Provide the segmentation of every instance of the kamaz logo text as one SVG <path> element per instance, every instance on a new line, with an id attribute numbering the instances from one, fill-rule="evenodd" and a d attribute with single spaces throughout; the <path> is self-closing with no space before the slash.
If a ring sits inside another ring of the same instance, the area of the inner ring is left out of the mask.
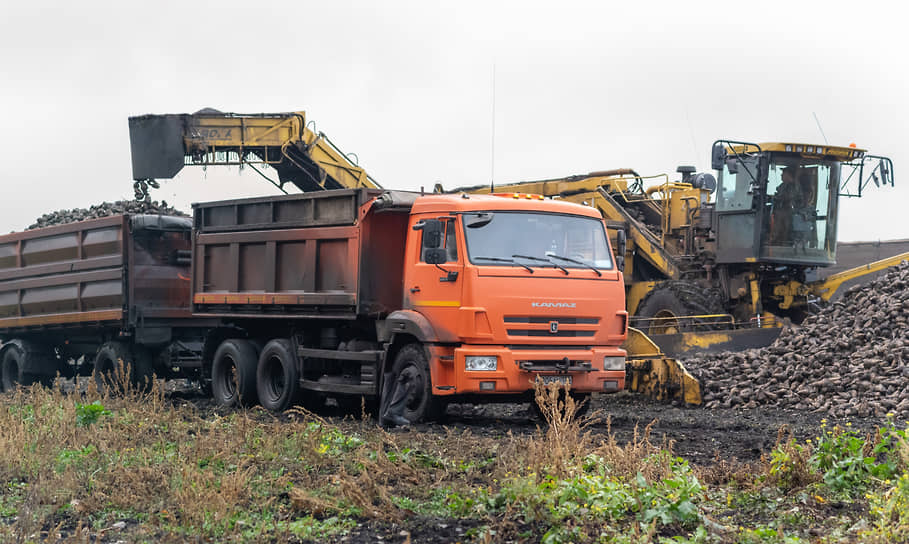
<path id="1" fill-rule="evenodd" d="M 532 308 L 576 308 L 576 303 L 556 302 L 532 302 L 531 304 Z"/>

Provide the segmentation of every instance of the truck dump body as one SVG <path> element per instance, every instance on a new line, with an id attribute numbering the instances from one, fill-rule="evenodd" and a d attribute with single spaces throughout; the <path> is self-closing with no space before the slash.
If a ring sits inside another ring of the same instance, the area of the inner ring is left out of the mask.
<path id="1" fill-rule="evenodd" d="M 194 205 L 195 226 L 193 284 L 193 310 L 195 315 L 352 319 L 364 315 L 382 315 L 400 307 L 404 241 L 408 217 L 406 209 L 369 214 L 367 203 L 384 192 L 379 190 L 357 189 L 207 203 Z"/>
<path id="2" fill-rule="evenodd" d="M 14 331 L 40 331 L 48 327 L 55 330 L 104 324 L 123 329 L 149 324 L 155 320 L 190 318 L 188 264 L 191 222 L 186 218 L 144 215 L 119 215 L 110 217 L 0 236 L 0 338 Z"/>

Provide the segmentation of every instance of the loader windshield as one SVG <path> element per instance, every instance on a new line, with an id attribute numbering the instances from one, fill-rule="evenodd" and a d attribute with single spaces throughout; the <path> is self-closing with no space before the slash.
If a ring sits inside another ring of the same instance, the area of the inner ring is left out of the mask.
<path id="1" fill-rule="evenodd" d="M 836 161 L 804 158 L 787 154 L 773 154 L 768 168 L 766 196 L 764 203 L 765 218 L 762 230 L 762 257 L 783 262 L 828 264 L 833 262 L 835 254 L 836 228 L 836 206 L 840 175 L 840 163 Z"/>
<path id="2" fill-rule="evenodd" d="M 483 266 L 502 266 L 505 262 L 515 266 L 536 268 L 587 269 L 613 269 L 613 262 L 602 221 L 589 217 L 555 214 L 496 211 L 465 213 L 463 219 L 468 256 L 472 264 Z"/>

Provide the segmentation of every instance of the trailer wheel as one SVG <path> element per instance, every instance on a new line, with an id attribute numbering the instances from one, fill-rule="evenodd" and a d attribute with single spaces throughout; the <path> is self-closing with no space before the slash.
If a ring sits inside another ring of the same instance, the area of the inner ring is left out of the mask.
<path id="1" fill-rule="evenodd" d="M 274 412 L 284 411 L 295 402 L 299 391 L 299 376 L 292 345 L 290 341 L 285 339 L 274 339 L 267 343 L 260 355 L 256 375 L 259 400 L 263 407 Z"/>
<path id="2" fill-rule="evenodd" d="M 132 346 L 124 342 L 111 341 L 104 344 L 99 348 L 94 361 L 93 373 L 98 389 L 113 394 L 121 394 L 133 389 L 144 390 L 151 387 L 153 375 L 151 357 L 144 349 Z"/>
<path id="3" fill-rule="evenodd" d="M 25 358 L 25 354 L 18 345 L 11 345 L 3 352 L 2 363 L 2 390 L 8 392 L 15 390 L 19 386 L 27 386 L 34 383 L 34 376 L 23 372 Z"/>
<path id="4" fill-rule="evenodd" d="M 13 391 L 18 386 L 28 386 L 38 382 L 46 387 L 51 387 L 54 383 L 56 375 L 48 375 L 25 371 L 26 368 L 43 368 L 47 365 L 40 364 L 47 361 L 34 359 L 46 357 L 40 352 L 30 351 L 17 341 L 8 342 L 5 350 L 0 353 L 0 391 Z"/>
<path id="5" fill-rule="evenodd" d="M 444 404 L 439 398 L 432 394 L 432 385 L 428 362 L 423 348 L 417 344 L 409 344 L 401 349 L 398 353 L 393 364 L 393 373 L 398 379 L 399 383 L 406 383 L 408 388 L 408 396 L 403 415 L 408 420 L 413 423 L 436 420 L 440 418 L 444 411 Z M 383 399 L 383 406 L 388 399 Z"/>
<path id="6" fill-rule="evenodd" d="M 258 351 L 253 343 L 247 340 L 239 339 L 227 339 L 220 344 L 213 357 L 211 390 L 214 401 L 223 406 L 253 406 L 257 402 L 256 379 L 256 370 L 258 362 Z"/>

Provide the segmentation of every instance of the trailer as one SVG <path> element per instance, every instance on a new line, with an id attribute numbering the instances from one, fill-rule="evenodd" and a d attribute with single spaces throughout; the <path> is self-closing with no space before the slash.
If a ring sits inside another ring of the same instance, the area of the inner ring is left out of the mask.
<path id="1" fill-rule="evenodd" d="M 13 389 L 17 384 L 50 383 L 57 375 L 70 376 L 112 371 L 122 362 L 131 367 L 133 382 L 142 383 L 154 374 L 165 376 L 173 369 L 178 353 L 200 345 L 199 326 L 205 324 L 190 314 L 191 219 L 157 215 L 120 215 L 0 236 L 0 359 L 3 390 Z M 190 365 L 190 373 L 199 369 L 198 362 Z"/>

